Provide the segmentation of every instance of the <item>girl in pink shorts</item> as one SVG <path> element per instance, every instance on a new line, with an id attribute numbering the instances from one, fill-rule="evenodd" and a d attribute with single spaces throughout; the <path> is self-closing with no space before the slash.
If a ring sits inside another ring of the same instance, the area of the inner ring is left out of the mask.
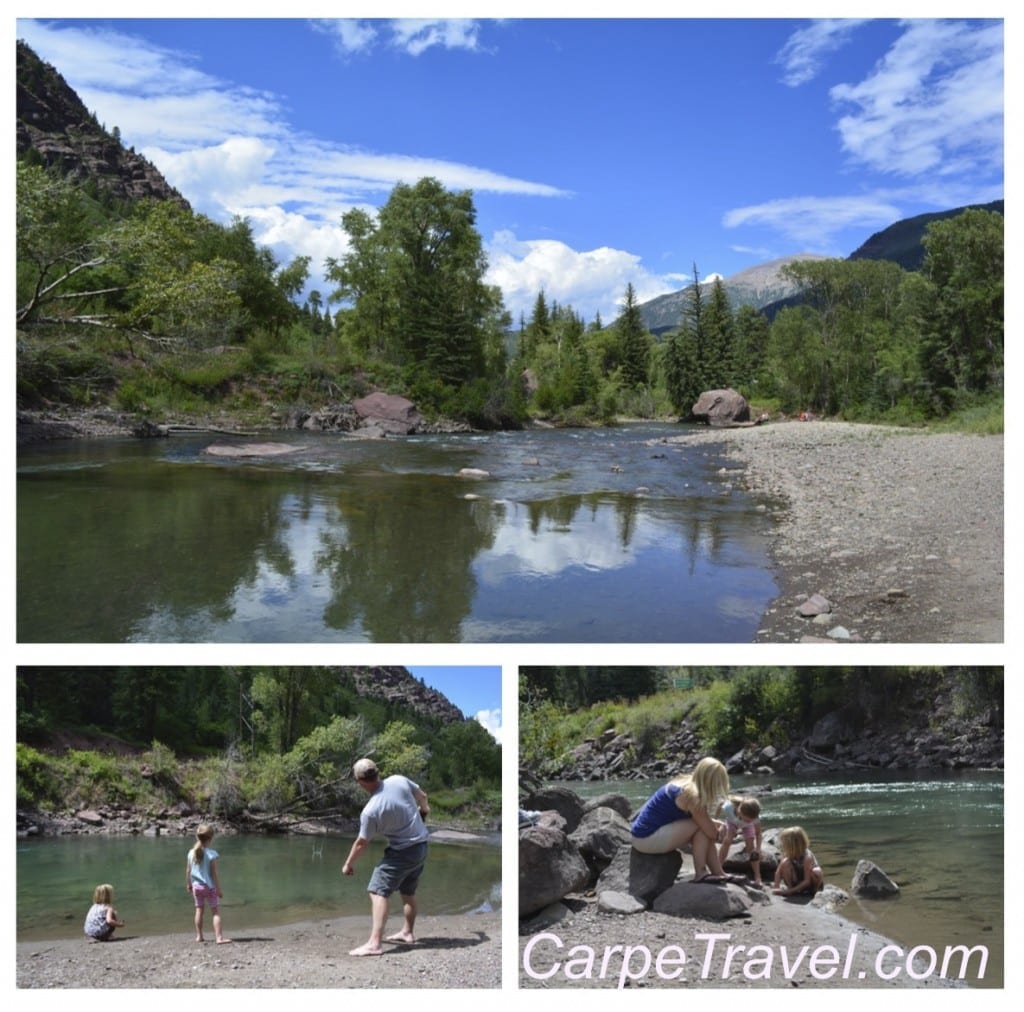
<path id="1" fill-rule="evenodd" d="M 214 834 L 211 827 L 204 824 L 197 828 L 195 846 L 188 852 L 186 870 L 186 889 L 192 893 L 195 905 L 196 942 L 204 942 L 203 926 L 206 903 L 210 904 L 216 942 L 220 944 L 229 943 L 231 939 L 224 938 L 219 910 L 219 900 L 223 895 L 220 884 L 217 866 L 218 853 L 209 846 Z"/>

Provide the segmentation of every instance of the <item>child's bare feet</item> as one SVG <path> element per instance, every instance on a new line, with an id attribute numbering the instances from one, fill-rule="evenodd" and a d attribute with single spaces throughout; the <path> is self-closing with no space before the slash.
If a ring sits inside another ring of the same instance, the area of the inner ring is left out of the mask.
<path id="1" fill-rule="evenodd" d="M 404 930 L 386 937 L 388 941 L 402 942 L 410 944 L 414 944 L 416 941 L 415 935 Z"/>
<path id="2" fill-rule="evenodd" d="M 232 939 L 224 938 L 216 938 L 216 944 L 230 944 L 234 941 Z"/>
<path id="3" fill-rule="evenodd" d="M 349 955 L 354 956 L 377 956 L 382 955 L 382 949 L 378 947 L 372 947 L 368 941 L 367 943 L 355 949 L 349 951 Z"/>

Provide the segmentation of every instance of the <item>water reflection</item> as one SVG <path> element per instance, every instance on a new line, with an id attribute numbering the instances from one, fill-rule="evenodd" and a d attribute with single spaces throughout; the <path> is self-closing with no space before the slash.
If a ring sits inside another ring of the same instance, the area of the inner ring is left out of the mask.
<path id="1" fill-rule="evenodd" d="M 727 492 L 710 458 L 652 453 L 646 439 L 619 432 L 527 435 L 373 443 L 295 436 L 301 449 L 286 460 L 238 462 L 203 457 L 203 440 L 159 446 L 128 443 L 46 448 L 21 461 L 18 502 L 18 638 L 23 641 L 302 641 L 443 642 L 512 640 L 561 641 L 749 641 L 774 590 L 764 544 L 765 518 L 745 496 Z M 462 466 L 486 469 L 495 477 L 471 484 L 457 476 Z"/>

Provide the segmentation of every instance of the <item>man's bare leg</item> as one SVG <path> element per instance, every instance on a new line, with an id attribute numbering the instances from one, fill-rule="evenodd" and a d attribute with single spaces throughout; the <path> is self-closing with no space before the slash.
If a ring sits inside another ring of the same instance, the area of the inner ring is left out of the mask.
<path id="1" fill-rule="evenodd" d="M 417 914 L 417 904 L 415 895 L 402 895 L 404 920 L 403 930 L 387 937 L 387 941 L 397 941 L 412 944 L 416 941 L 414 927 Z"/>
<path id="2" fill-rule="evenodd" d="M 371 932 L 368 941 L 358 948 L 349 951 L 349 955 L 356 956 L 365 956 L 378 955 L 382 953 L 381 943 L 384 926 L 386 922 L 388 909 L 388 898 L 375 893 L 370 893 L 371 905 Z"/>

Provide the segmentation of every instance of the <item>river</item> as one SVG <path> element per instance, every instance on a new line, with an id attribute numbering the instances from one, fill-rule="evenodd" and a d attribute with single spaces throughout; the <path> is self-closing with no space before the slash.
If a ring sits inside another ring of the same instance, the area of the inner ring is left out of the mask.
<path id="1" fill-rule="evenodd" d="M 899 897 L 883 900 L 852 899 L 841 909 L 842 915 L 908 947 L 927 944 L 942 952 L 947 945 L 986 946 L 990 955 L 984 986 L 1002 987 L 1004 948 L 1004 796 L 1002 773 L 973 771 L 947 775 L 902 771 L 898 773 L 829 776 L 820 778 L 754 777 L 733 778 L 732 787 L 737 795 L 756 785 L 770 784 L 773 791 L 760 796 L 764 830 L 802 824 L 825 874 L 826 881 L 848 891 L 858 860 L 872 860 L 900 885 Z M 654 781 L 604 781 L 588 783 L 568 782 L 561 785 L 587 798 L 609 791 L 622 792 L 638 807 L 659 785 Z"/>
<path id="2" fill-rule="evenodd" d="M 115 905 L 132 934 L 165 934 L 190 931 L 194 906 L 184 887 L 186 854 L 194 841 L 190 838 L 77 836 L 18 840 L 16 856 L 17 886 L 17 941 L 28 941 L 78 937 L 96 885 L 109 882 L 115 888 Z M 370 915 L 366 886 L 384 845 L 376 842 L 361 856 L 353 877 L 343 877 L 340 871 L 353 840 L 336 837 L 275 836 L 231 836 L 214 840 L 224 897 L 221 906 L 226 933 L 321 918 Z M 501 909 L 501 848 L 495 844 L 431 843 L 428 861 L 417 893 L 423 914 L 442 915 Z"/>
<path id="3" fill-rule="evenodd" d="M 17 633 L 19 642 L 750 642 L 776 588 L 766 549 L 770 513 L 737 487 L 735 468 L 715 446 L 679 446 L 658 441 L 680 432 L 680 426 L 639 424 L 611 428 L 364 440 L 342 435 L 287 433 L 271 438 L 294 445 L 295 452 L 272 458 L 229 459 L 204 453 L 216 436 L 70 441 L 26 448 L 19 453 L 17 488 Z M 487 471 L 486 479 L 458 477 L 464 467 Z"/>

